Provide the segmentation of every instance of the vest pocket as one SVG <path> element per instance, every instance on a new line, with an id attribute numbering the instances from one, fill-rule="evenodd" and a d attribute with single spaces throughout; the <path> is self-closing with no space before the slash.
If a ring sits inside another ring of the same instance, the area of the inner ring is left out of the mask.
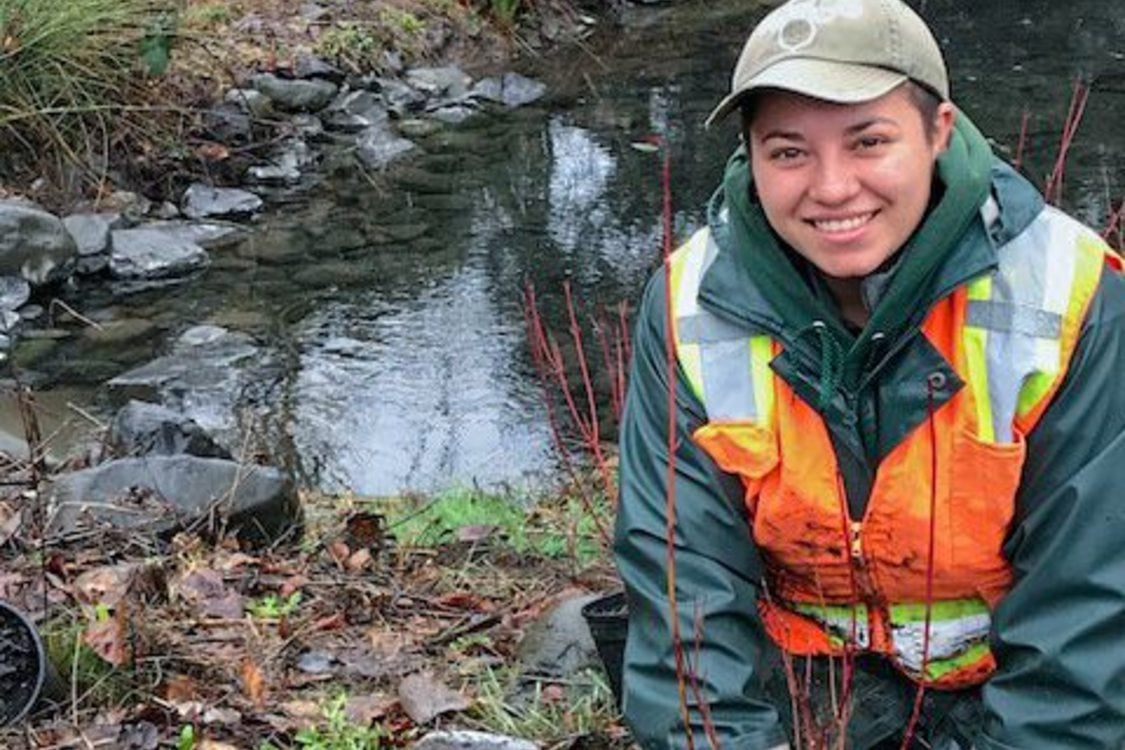
<path id="1" fill-rule="evenodd" d="M 1026 445 L 1023 434 L 1016 429 L 1013 434 L 1015 442 L 1000 444 L 984 442 L 967 430 L 960 430 L 954 434 L 950 478 L 950 532 L 953 538 L 954 564 L 962 575 L 971 576 L 983 598 L 992 606 L 1006 590 L 1010 581 L 1010 571 L 1001 549 L 1007 535 L 1014 512 L 1015 499 L 1026 454 Z"/>
<path id="2" fill-rule="evenodd" d="M 747 487 L 747 497 L 758 492 L 762 480 L 779 464 L 779 454 L 776 433 L 758 423 L 747 421 L 708 422 L 693 433 L 693 440 L 704 449 L 723 471 L 739 476 Z"/>

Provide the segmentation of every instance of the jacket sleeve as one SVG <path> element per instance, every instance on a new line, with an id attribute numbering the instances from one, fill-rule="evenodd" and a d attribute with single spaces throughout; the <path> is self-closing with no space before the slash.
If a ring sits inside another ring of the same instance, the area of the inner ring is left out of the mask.
<path id="1" fill-rule="evenodd" d="M 687 692 L 695 747 L 707 747 L 703 715 L 690 684 L 698 686 L 723 750 L 766 750 L 786 743 L 776 711 L 760 696 L 758 666 L 769 645 L 755 607 L 762 568 L 750 536 L 739 480 L 723 473 L 691 439 L 692 427 L 701 424 L 703 410 L 677 367 L 674 382 L 677 409 L 674 460 L 676 517 L 674 553 L 679 626 L 691 677 Z M 665 348 L 665 283 L 660 273 L 648 286 L 636 325 L 629 391 L 621 431 L 620 497 L 615 538 L 616 560 L 628 594 L 629 630 L 624 669 L 624 713 L 638 743 L 646 749 L 688 747 L 681 711 L 667 597 L 666 492 L 668 464 L 668 369 Z"/>
<path id="2" fill-rule="evenodd" d="M 1065 382 L 1027 441 L 1027 456 L 1014 526 L 1005 550 L 1016 571 L 1016 584 L 994 612 L 993 648 L 1000 668 L 982 691 L 986 722 L 977 746 L 982 749 L 1065 748 L 1069 750 L 1116 750 L 1125 746 L 1125 382 L 1125 278 L 1107 269 L 1093 302 Z"/>

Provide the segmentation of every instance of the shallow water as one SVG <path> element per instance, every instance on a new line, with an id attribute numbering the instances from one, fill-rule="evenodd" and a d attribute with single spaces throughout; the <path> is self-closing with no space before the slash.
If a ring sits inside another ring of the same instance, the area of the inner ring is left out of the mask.
<path id="1" fill-rule="evenodd" d="M 208 322 L 250 332 L 263 344 L 259 370 L 243 388 L 243 399 L 256 405 L 265 450 L 292 465 L 309 485 L 374 494 L 472 484 L 525 486 L 554 468 L 543 402 L 526 350 L 521 294 L 525 278 L 535 284 L 550 320 L 559 320 L 562 281 L 570 278 L 584 310 L 636 298 L 660 251 L 660 187 L 658 159 L 629 146 L 647 134 L 664 133 L 672 145 L 676 231 L 683 238 L 696 224 L 736 138 L 731 125 L 704 132 L 701 121 L 723 91 L 743 37 L 761 11 L 757 2 L 695 2 L 637 11 L 626 30 L 615 30 L 592 41 L 588 49 L 554 57 L 536 72 L 552 86 L 551 102 L 424 140 L 425 154 L 401 174 L 369 180 L 340 174 L 262 218 L 257 237 L 240 246 L 214 251 L 215 264 L 205 275 L 181 286 L 115 297 L 104 290 L 82 291 L 69 302 L 96 320 L 143 318 L 153 324 L 123 343 L 101 344 L 81 338 L 60 343 L 31 366 L 74 402 L 102 413 L 110 407 L 94 383 L 149 359 L 188 326 Z M 1094 90 L 1069 163 L 1066 200 L 1080 218 L 1101 227 L 1112 199 L 1125 193 L 1125 137 L 1115 114 L 1125 111 L 1125 20 L 1104 0 L 978 3 L 967 0 L 920 0 L 916 4 L 937 28 L 951 65 L 955 99 L 999 145 L 1015 146 L 1024 107 L 1032 113 L 1028 150 L 1031 174 L 1045 175 L 1056 147 L 1075 76 L 1094 80 Z"/>

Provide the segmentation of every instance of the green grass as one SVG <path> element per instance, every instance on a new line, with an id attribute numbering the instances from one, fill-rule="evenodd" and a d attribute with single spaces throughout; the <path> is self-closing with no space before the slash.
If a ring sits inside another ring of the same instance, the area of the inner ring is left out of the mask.
<path id="1" fill-rule="evenodd" d="M 381 745 L 382 732 L 377 728 L 357 725 L 351 722 L 347 715 L 347 694 L 340 693 L 323 707 L 324 722 L 321 726 L 306 727 L 298 732 L 291 747 L 301 750 L 377 750 Z M 278 750 L 274 745 L 267 743 L 260 746 L 259 750 Z"/>
<path id="2" fill-rule="evenodd" d="M 524 700 L 512 699 L 513 674 L 507 669 L 490 670 L 480 675 L 476 684 L 476 700 L 468 715 L 475 722 L 488 731 L 529 739 L 549 746 L 567 738 L 611 732 L 620 719 L 612 693 L 603 675 L 593 670 L 585 671 L 569 681 L 562 694 L 548 698 L 541 683 L 537 683 Z"/>
<path id="3" fill-rule="evenodd" d="M 169 25 L 174 16 L 175 0 L 0 0 L 0 170 L 15 151 L 32 160 L 48 152 L 81 164 L 89 149 L 114 137 L 113 119 L 126 106 L 144 104 L 139 93 L 147 70 L 167 62 Z"/>
<path id="4" fill-rule="evenodd" d="M 580 565 L 586 565 L 605 554 L 595 518 L 576 497 L 548 497 L 524 507 L 519 499 L 491 495 L 473 490 L 459 489 L 447 491 L 427 499 L 402 499 L 377 501 L 378 510 L 387 515 L 388 527 L 401 545 L 409 547 L 434 547 L 458 541 L 460 537 L 475 531 L 489 542 L 503 544 L 520 553 L 538 555 L 549 558 L 571 557 Z M 608 526 L 611 512 L 605 500 L 597 500 L 593 509 L 604 527 Z"/>

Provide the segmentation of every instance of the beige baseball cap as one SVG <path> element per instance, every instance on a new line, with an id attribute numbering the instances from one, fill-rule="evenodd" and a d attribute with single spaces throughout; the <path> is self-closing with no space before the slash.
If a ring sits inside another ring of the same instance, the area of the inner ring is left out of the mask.
<path id="1" fill-rule="evenodd" d="M 748 92 L 764 88 L 783 89 L 819 99 L 841 103 L 858 103 L 878 98 L 910 78 L 945 100 L 949 99 L 948 74 L 938 43 L 924 21 L 901 0 L 790 0 L 769 13 L 752 31 L 735 67 L 730 94 L 723 99 L 706 120 L 708 126 L 735 110 Z"/>

